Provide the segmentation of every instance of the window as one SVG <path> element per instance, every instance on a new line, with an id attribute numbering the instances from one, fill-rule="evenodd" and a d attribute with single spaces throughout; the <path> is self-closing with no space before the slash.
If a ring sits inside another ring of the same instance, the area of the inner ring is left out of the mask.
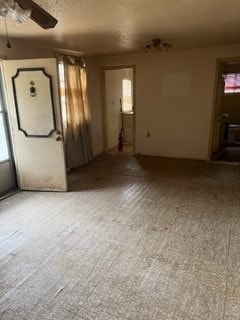
<path id="1" fill-rule="evenodd" d="M 64 69 L 63 62 L 59 62 L 58 67 L 59 75 L 60 89 L 61 107 L 62 122 L 63 124 L 64 137 L 66 136 L 67 120 L 66 100 L 65 93 L 65 84 Z"/>
<path id="2" fill-rule="evenodd" d="M 6 133 L 5 128 L 4 118 L 3 111 L 1 103 L 0 104 L 0 162 L 3 161 L 8 160 L 9 158 L 8 148 L 7 141 Z"/>
<path id="3" fill-rule="evenodd" d="M 128 113 L 126 112 L 131 112 L 133 111 L 132 94 L 132 81 L 128 79 L 123 79 L 122 84 L 123 101 L 122 106 L 122 111 Z"/>
<path id="4" fill-rule="evenodd" d="M 234 73 L 236 74 L 227 74 L 225 77 L 225 82 L 224 93 L 240 93 L 240 74 Z"/>

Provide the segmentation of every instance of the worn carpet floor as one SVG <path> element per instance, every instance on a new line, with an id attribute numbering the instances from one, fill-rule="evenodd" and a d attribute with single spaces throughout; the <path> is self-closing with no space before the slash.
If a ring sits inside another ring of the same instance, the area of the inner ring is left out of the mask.
<path id="1" fill-rule="evenodd" d="M 69 177 L 70 189 L 68 193 L 35 192 L 21 192 L 0 202 L 0 320 L 42 320 L 46 319 L 63 320 L 91 319 L 114 320 L 121 319 L 138 320 L 240 320 L 240 167 L 192 161 L 140 156 L 100 155 L 91 164 L 70 172 Z"/>

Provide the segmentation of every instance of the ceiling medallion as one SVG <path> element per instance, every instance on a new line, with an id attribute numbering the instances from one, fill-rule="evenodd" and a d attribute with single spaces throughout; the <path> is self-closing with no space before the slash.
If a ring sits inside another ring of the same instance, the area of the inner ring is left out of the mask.
<path id="1" fill-rule="evenodd" d="M 155 38 L 150 42 L 143 46 L 142 48 L 144 51 L 146 53 L 150 51 L 154 51 L 154 52 L 158 51 L 162 51 L 163 50 L 167 51 L 172 47 L 172 43 L 164 42 L 163 42 L 161 38 Z"/>

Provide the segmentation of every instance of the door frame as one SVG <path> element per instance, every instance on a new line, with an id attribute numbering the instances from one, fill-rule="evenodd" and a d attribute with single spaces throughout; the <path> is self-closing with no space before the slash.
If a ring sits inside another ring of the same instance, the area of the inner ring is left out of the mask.
<path id="1" fill-rule="evenodd" d="M 208 148 L 208 160 L 211 160 L 213 151 L 214 143 L 215 138 L 221 138 L 219 136 L 215 137 L 215 129 L 214 131 L 215 123 L 215 117 L 218 106 L 217 104 L 218 102 L 218 97 L 219 81 L 220 71 L 221 71 L 220 67 L 222 63 L 232 62 L 236 61 L 240 61 L 240 57 L 230 57 L 226 58 L 217 58 L 216 60 L 215 73 L 214 88 L 213 93 L 212 108 L 210 124 L 210 130 Z"/>
<path id="2" fill-rule="evenodd" d="M 2 109 L 3 119 L 6 137 L 9 156 L 9 160 L 1 161 L 1 163 L 9 162 L 10 164 L 11 175 L 13 184 L 13 188 L 0 193 L 0 198 L 6 197 L 9 194 L 13 193 L 18 191 L 18 179 L 14 154 L 13 145 L 11 134 L 11 130 L 9 116 L 9 111 L 7 105 L 6 91 L 4 75 L 3 66 L 2 60 L 0 60 L 0 99 L 2 103 Z"/>
<path id="3" fill-rule="evenodd" d="M 136 151 L 136 66 L 134 65 L 122 65 L 118 66 L 100 67 L 101 87 L 101 96 L 102 114 L 102 118 L 103 140 L 103 152 L 107 152 L 108 140 L 107 135 L 108 137 L 107 124 L 107 117 L 106 96 L 106 82 L 105 71 L 112 70 L 128 69 L 132 69 L 133 71 L 133 153 L 137 152 Z"/>

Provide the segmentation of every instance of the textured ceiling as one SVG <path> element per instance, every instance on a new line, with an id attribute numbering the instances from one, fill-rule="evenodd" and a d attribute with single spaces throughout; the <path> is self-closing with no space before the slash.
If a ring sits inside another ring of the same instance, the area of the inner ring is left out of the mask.
<path id="1" fill-rule="evenodd" d="M 31 21 L 17 28 L 13 27 L 12 20 L 8 18 L 9 35 L 12 39 L 23 38 L 35 44 L 48 47 L 93 54 L 118 54 L 136 52 L 141 52 L 141 47 L 154 38 L 159 38 L 173 42 L 173 49 L 179 49 L 225 45 L 240 44 L 240 0 L 234 0 L 118 0 L 40 0 L 34 0 L 57 18 L 59 22 L 54 29 L 44 30 Z M 0 35 L 4 34 L 4 22 L 0 21 Z"/>

